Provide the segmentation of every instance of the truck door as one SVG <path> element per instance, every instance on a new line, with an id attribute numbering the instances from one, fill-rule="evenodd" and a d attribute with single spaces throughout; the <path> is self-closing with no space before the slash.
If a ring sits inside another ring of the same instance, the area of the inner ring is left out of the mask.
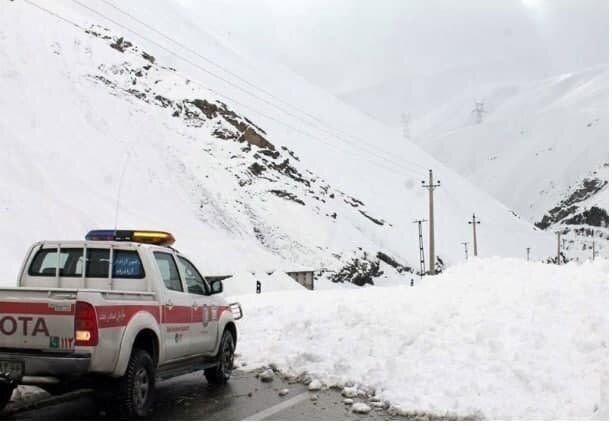
<path id="1" fill-rule="evenodd" d="M 162 343 L 165 348 L 165 358 L 162 362 L 167 362 L 190 355 L 192 342 L 191 318 L 192 302 L 190 294 L 184 291 L 179 272 L 174 257 L 171 253 L 157 251 L 153 253 L 163 282 L 165 286 L 165 291 L 161 301 L 162 305 L 161 331 L 162 337 Z"/>
<path id="2" fill-rule="evenodd" d="M 215 297 L 209 296 L 210 290 L 207 283 L 202 276 L 191 262 L 182 256 L 177 256 L 179 267 L 192 302 L 192 316 L 194 353 L 212 353 L 215 348 L 218 335 L 218 323 L 217 312 L 218 304 Z"/>

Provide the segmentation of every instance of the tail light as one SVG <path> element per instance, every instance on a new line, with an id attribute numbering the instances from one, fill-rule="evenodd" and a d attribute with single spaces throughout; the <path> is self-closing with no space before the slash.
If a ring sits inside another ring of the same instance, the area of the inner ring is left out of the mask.
<path id="1" fill-rule="evenodd" d="M 98 343 L 98 329 L 95 308 L 90 304 L 85 302 L 77 301 L 76 303 L 75 326 L 75 344 L 78 346 L 96 346 Z"/>

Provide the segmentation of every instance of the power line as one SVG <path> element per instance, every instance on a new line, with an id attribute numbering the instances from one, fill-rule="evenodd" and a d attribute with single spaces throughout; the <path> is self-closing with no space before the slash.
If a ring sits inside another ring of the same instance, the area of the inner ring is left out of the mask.
<path id="1" fill-rule="evenodd" d="M 216 96 L 231 102 L 246 109 L 252 110 L 257 114 L 274 122 L 305 136 L 318 141 L 328 146 L 332 146 L 346 151 L 345 147 L 323 140 L 304 130 L 295 127 L 271 115 L 264 113 L 258 108 L 256 108 L 221 93 L 208 87 L 202 82 L 190 77 L 184 76 L 196 82 Z M 370 158 L 370 161 L 378 164 L 390 172 L 400 176 L 406 176 L 408 170 L 413 172 L 412 176 L 416 176 L 422 170 L 427 168 L 417 163 L 407 162 L 399 163 L 390 158 L 383 156 L 378 152 L 367 146 L 368 154 L 385 162 L 383 163 L 377 162 Z M 193 66 L 206 72 L 209 71 L 196 63 L 176 53 L 155 41 L 129 28 L 81 3 L 76 0 L 72 0 L 75 4 L 80 6 L 118 26 L 157 46 L 171 55 L 176 57 Z M 83 26 L 52 11 L 29 0 L 23 0 L 27 3 L 51 15 L 84 31 L 87 31 Z M 364 147 L 357 147 L 351 141 L 347 141 L 353 149 L 365 151 Z M 416 166 L 416 168 L 407 167 L 407 163 L 412 166 Z M 354 155 L 357 153 L 350 150 L 348 152 Z M 314 127 L 310 123 L 304 123 L 309 126 Z M 387 152 L 383 150 L 379 151 L 383 153 Z M 395 154 L 387 153 L 390 155 L 396 156 Z M 183 74 L 177 71 L 179 75 Z"/>
<path id="2" fill-rule="evenodd" d="M 315 128 L 349 144 L 354 147 L 357 139 L 351 140 L 337 134 L 325 129 L 321 127 L 305 121 L 304 119 L 268 100 L 242 87 L 196 63 L 180 55 L 168 48 L 121 23 L 86 5 L 77 0 L 72 0 L 73 3 L 118 26 L 157 46 L 170 54 L 182 60 L 227 84 L 260 101 L 300 121 L 308 126 Z M 391 156 L 390 158 L 384 158 L 385 161 L 393 162 L 392 158 L 396 158 L 398 154 L 389 152 L 384 150 L 371 148 L 368 143 L 362 140 L 362 148 L 369 150 L 371 155 L 376 155 L 380 157 L 379 153 L 384 153 Z M 403 169 L 406 164 L 412 163 L 403 159 L 402 164 L 395 164 Z M 180 43 L 172 41 L 187 50 L 192 50 Z M 170 40 L 170 38 L 155 29 L 155 32 Z M 416 163 L 411 164 L 420 167 L 424 167 Z M 321 120 L 313 116 L 312 117 L 321 123 Z M 219 95 L 231 100 L 228 96 Z M 217 93 L 209 88 L 210 92 Z M 200 57 L 202 55 L 196 54 Z M 127 16 L 131 16 L 126 13 Z"/>
<path id="3" fill-rule="evenodd" d="M 121 8 L 106 0 L 101 0 L 102 2 L 138 23 L 158 35 L 191 53 L 208 63 L 216 67 L 240 81 L 253 88 L 265 94 L 276 101 L 281 103 L 304 115 L 324 124 L 331 128 L 333 127 L 320 118 L 309 113 L 301 109 L 279 97 L 267 90 L 237 74 L 228 68 L 205 56 L 181 42 L 165 34 Z"/>

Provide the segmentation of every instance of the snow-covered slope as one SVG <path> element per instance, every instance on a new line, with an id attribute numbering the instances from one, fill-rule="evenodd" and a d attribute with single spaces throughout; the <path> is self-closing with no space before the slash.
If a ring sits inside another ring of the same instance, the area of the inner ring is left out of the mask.
<path id="1" fill-rule="evenodd" d="M 412 130 L 417 143 L 437 158 L 456 170 L 518 212 L 524 218 L 533 222 L 538 221 L 560 199 L 564 192 L 578 180 L 608 162 L 608 67 L 603 66 L 527 84 L 488 85 L 465 93 L 450 100 L 435 111 L 415 121 Z M 475 100 L 485 104 L 480 124 L 475 109 Z"/>
<path id="2" fill-rule="evenodd" d="M 590 253 L 579 253 L 592 246 L 593 233 L 597 242 L 599 255 L 607 255 L 607 219 L 590 224 L 586 210 L 597 211 L 599 216 L 608 218 L 608 66 L 602 66 L 541 81 L 524 84 L 487 85 L 455 97 L 433 112 L 414 121 L 411 131 L 416 143 L 520 214 L 521 217 L 545 229 L 558 230 L 569 234 L 567 251 L 573 251 L 569 258 L 591 257 Z M 476 102 L 481 103 L 482 113 L 477 111 Z M 584 226 L 592 228 L 585 235 Z M 586 205 L 579 208 L 576 202 Z"/>
<path id="3" fill-rule="evenodd" d="M 187 40 L 198 40 L 197 53 L 178 46 L 101 1 L 37 3 L 20 1 L 0 3 L 0 144 L 5 160 L 0 170 L 0 243 L 1 281 L 13 281 L 28 243 L 41 239 L 79 238 L 90 228 L 118 227 L 160 228 L 175 232 L 178 248 L 193 256 L 208 275 L 295 265 L 337 271 L 356 258 L 391 258 L 414 269 L 418 264 L 417 229 L 412 220 L 426 215 L 427 197 L 419 182 L 431 167 L 443 186 L 436 191 L 437 252 L 447 265 L 463 258 L 461 242 L 471 236 L 467 219 L 474 209 L 482 220 L 478 244 L 482 255 L 523 256 L 525 246 L 532 247 L 533 258 L 548 256 L 555 247 L 552 238 L 519 219 L 505 207 L 417 148 L 397 137 L 394 132 L 276 66 L 263 65 L 231 49 L 181 14 L 180 4 L 154 2 L 139 10 L 154 28 L 173 28 Z M 389 275 L 398 270 L 382 262 L 381 268 Z M 250 86 L 235 76 L 248 76 Z"/>

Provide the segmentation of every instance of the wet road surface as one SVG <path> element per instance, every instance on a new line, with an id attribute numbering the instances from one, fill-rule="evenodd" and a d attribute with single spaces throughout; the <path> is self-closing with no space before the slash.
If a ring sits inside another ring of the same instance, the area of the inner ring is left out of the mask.
<path id="1" fill-rule="evenodd" d="M 157 388 L 157 400 L 152 420 L 159 420 L 308 420 L 389 420 L 394 418 L 387 411 L 374 409 L 368 414 L 351 413 L 350 406 L 343 405 L 343 398 L 337 390 L 324 390 L 317 392 L 309 392 L 303 384 L 290 384 L 276 376 L 272 382 L 264 383 L 257 378 L 254 372 L 236 370 L 228 384 L 224 386 L 208 385 L 201 372 L 182 376 L 158 383 Z M 99 420 L 108 419 L 103 412 L 99 411 L 92 394 L 87 394 L 42 408 L 20 408 L 17 402 L 9 404 L 4 413 L 0 414 L 0 419 L 29 420 L 69 420 L 86 419 Z M 288 395 L 279 396 L 280 389 L 289 389 Z M 316 395 L 318 400 L 311 400 L 312 395 Z"/>

